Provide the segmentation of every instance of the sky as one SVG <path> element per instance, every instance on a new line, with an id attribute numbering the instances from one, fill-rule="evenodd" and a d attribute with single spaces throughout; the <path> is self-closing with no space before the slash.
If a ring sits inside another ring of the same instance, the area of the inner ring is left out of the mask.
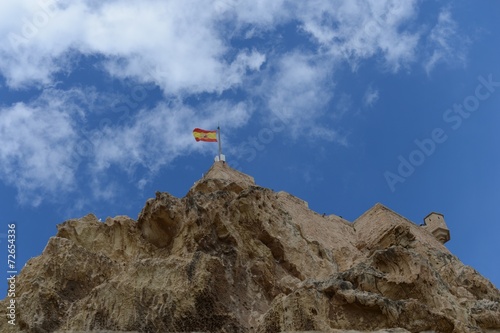
<path id="1" fill-rule="evenodd" d="M 102 219 L 124 214 L 136 219 L 146 200 L 162 190 L 181 198 L 212 164 L 218 144 L 194 141 L 192 130 L 197 127 L 209 130 L 221 127 L 222 147 L 229 165 L 254 177 L 258 185 L 288 192 L 308 202 L 312 211 L 339 215 L 352 222 L 378 201 L 419 225 L 430 211 L 442 213 L 452 234 L 447 249 L 500 288 L 500 153 L 500 26 L 498 1 L 392 0 L 317 0 L 301 1 L 225 0 L 136 0 L 9 0 L 0 2 L 0 196 L 1 201 L 0 246 L 5 257 L 0 270 L 7 277 L 8 231 L 15 224 L 15 270 L 19 271 L 30 258 L 40 255 L 49 239 L 57 233 L 56 224 L 92 213 Z"/>

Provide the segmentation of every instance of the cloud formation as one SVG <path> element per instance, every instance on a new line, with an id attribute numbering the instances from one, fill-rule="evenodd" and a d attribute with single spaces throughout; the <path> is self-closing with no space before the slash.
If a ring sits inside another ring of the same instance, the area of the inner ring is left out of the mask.
<path id="1" fill-rule="evenodd" d="M 312 0 L 307 2 L 250 0 L 178 1 L 143 0 L 139 2 L 128 0 L 104 1 L 21 0 L 3 2 L 0 6 L 0 34 L 5 39 L 0 45 L 0 72 L 8 89 L 21 91 L 34 88 L 39 94 L 30 101 L 1 106 L 0 137 L 5 144 L 0 149 L 2 164 L 0 176 L 4 182 L 17 188 L 20 199 L 38 204 L 46 194 L 29 196 L 30 191 L 52 195 L 74 190 L 80 173 L 93 177 L 95 188 L 102 188 L 96 196 L 109 197 L 112 191 L 105 189 L 104 171 L 114 166 L 131 175 L 139 168 L 152 175 L 177 157 L 201 149 L 193 144 L 190 132 L 194 126 L 208 126 L 223 120 L 227 130 L 244 127 L 254 116 L 264 122 L 277 113 L 290 129 L 281 134 L 326 140 L 346 144 L 330 121 L 336 111 L 331 102 L 335 104 L 336 70 L 347 63 L 354 72 L 368 59 L 376 59 L 384 70 L 396 72 L 420 61 L 427 71 L 449 58 L 455 47 L 453 41 L 457 28 L 449 10 L 443 10 L 436 24 L 428 33 L 414 26 L 419 15 L 418 0 L 347 1 Z M 128 113 L 125 121 L 115 122 L 116 114 L 106 116 L 104 104 L 112 104 L 116 96 L 77 85 L 65 79 L 77 69 L 81 57 L 91 58 L 91 66 L 111 80 L 133 82 L 141 87 L 157 86 L 162 93 L 152 105 L 140 104 Z M 380 92 L 371 89 L 364 96 L 364 106 L 374 105 Z M 141 187 L 149 180 L 139 176 Z M 419 51 L 421 45 L 426 45 L 424 54 Z M 193 106 L 191 100 L 203 100 Z"/>
<path id="2" fill-rule="evenodd" d="M 439 13 L 437 24 L 432 29 L 427 39 L 428 45 L 429 45 L 430 55 L 424 63 L 424 68 L 428 74 L 432 71 L 437 64 L 441 62 L 452 64 L 453 63 L 459 63 L 464 64 L 466 61 L 466 47 L 469 43 L 467 38 L 464 36 L 460 36 L 458 32 L 458 25 L 452 17 L 452 15 L 449 9 L 445 8 Z"/>
<path id="3" fill-rule="evenodd" d="M 363 97 L 363 105 L 366 107 L 371 107 L 378 101 L 379 97 L 379 92 L 376 88 L 375 90 L 371 85 L 366 89 L 364 96 Z"/>
<path id="4" fill-rule="evenodd" d="M 0 176 L 4 182 L 15 187 L 18 191 L 18 200 L 22 203 L 28 203 L 34 206 L 39 205 L 44 198 L 55 198 L 60 194 L 73 190 L 76 182 L 75 175 L 78 166 L 72 155 L 77 141 L 76 128 L 76 120 L 82 116 L 82 111 L 72 103 L 68 103 L 68 94 L 55 94 L 48 90 L 36 101 L 29 103 L 17 103 L 9 107 L 0 109 L 0 161 Z"/>
<path id="5" fill-rule="evenodd" d="M 417 16 L 417 1 L 394 1 L 390 0 L 373 2 L 374 1 L 340 1 L 333 5 L 329 2 L 317 0 L 309 2 L 302 3 L 298 11 L 304 31 L 310 34 L 320 45 L 321 50 L 340 60 L 347 61 L 353 69 L 357 68 L 361 60 L 380 54 L 384 63 L 390 70 L 395 71 L 415 60 L 416 49 L 420 36 L 418 31 L 406 29 L 402 29 L 402 26 L 415 20 Z"/>
<path id="6" fill-rule="evenodd" d="M 20 87 L 34 83 L 48 84 L 59 71 L 70 71 L 74 54 L 101 55 L 103 68 L 111 75 L 118 78 L 133 78 L 143 82 L 152 80 L 147 74 L 154 68 L 161 74 L 156 81 L 166 94 L 218 92 L 240 85 L 247 71 L 260 68 L 266 58 L 264 52 L 231 45 L 234 37 L 243 38 L 250 28 L 263 34 L 270 33 L 287 22 L 298 22 L 298 29 L 309 36 L 317 45 L 317 55 L 328 55 L 336 61 L 348 61 L 354 69 L 364 59 L 380 54 L 387 67 L 394 71 L 416 60 L 421 31 L 409 28 L 418 15 L 417 1 L 335 1 L 314 0 L 302 3 L 276 1 L 271 4 L 263 1 L 235 0 L 169 2 L 154 0 L 135 2 L 127 0 L 98 2 L 89 0 L 78 0 L 67 3 L 61 0 L 41 0 L 37 3 L 27 0 L 4 3 L 0 16 L 0 33 L 9 40 L 0 46 L 0 69 L 11 87 Z M 449 49 L 446 39 L 454 25 L 448 10 L 440 15 L 438 24 L 428 37 L 444 50 Z"/>

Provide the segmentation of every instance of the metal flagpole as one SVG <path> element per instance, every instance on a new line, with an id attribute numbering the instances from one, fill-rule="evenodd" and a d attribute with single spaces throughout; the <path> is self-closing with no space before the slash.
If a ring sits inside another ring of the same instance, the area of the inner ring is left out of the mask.
<path id="1" fill-rule="evenodd" d="M 219 161 L 222 161 L 222 151 L 221 144 L 220 131 L 220 127 L 218 124 L 218 138 L 219 154 Z"/>

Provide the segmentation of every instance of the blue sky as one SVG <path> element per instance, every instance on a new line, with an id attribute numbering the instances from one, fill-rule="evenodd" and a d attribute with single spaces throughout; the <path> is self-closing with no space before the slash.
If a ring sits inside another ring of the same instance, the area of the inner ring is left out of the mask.
<path id="1" fill-rule="evenodd" d="M 352 221 L 378 201 L 418 224 L 431 210 L 443 213 L 452 234 L 448 249 L 499 287 L 500 219 L 500 131 L 500 24 L 497 18 L 500 8 L 499 1 L 320 1 L 202 0 L 166 1 L 18 0 L 1 2 L 0 13 L 0 192 L 2 216 L 0 243 L 6 258 L 7 224 L 15 221 L 17 228 L 17 268 L 21 268 L 29 258 L 39 255 L 60 222 L 92 212 L 102 219 L 120 214 L 136 218 L 146 200 L 159 190 L 182 197 L 210 166 L 217 151 L 217 144 L 195 142 L 190 131 L 196 127 L 214 130 L 220 122 L 224 152 L 229 164 L 254 177 L 259 185 L 291 193 L 309 202 L 310 208 L 320 213 L 336 214 Z"/>

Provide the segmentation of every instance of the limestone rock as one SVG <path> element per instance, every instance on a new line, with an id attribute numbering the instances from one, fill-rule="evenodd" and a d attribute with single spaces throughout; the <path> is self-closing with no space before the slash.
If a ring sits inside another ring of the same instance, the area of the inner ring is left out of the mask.
<path id="1" fill-rule="evenodd" d="M 500 332 L 500 291 L 473 269 L 464 265 L 445 248 L 441 232 L 438 237 L 425 227 L 420 227 L 379 203 L 352 223 L 334 215 L 324 216 L 310 210 L 306 202 L 285 192 L 276 192 L 256 185 L 253 178 L 231 168 L 226 163 L 218 162 L 181 199 L 161 192 L 147 201 L 137 220 L 122 216 L 107 219 L 103 224 L 92 215 L 62 223 L 40 256 L 30 260 L 17 278 L 16 303 L 16 327 L 0 320 L 0 331 L 49 332 L 364 332 Z M 1 306 L 5 308 L 9 299 L 4 299 Z"/>

